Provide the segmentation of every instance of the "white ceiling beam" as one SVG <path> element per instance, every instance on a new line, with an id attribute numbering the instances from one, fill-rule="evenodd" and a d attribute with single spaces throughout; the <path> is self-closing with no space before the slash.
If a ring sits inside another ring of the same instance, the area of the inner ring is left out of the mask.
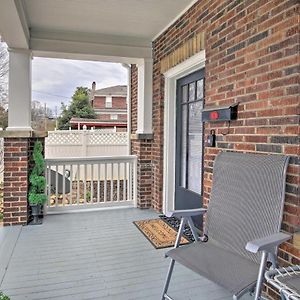
<path id="1" fill-rule="evenodd" d="M 48 40 L 56 40 L 65 41 L 86 43 L 103 44 L 128 46 L 145 47 L 151 47 L 151 43 L 150 39 L 143 38 L 132 36 L 125 36 L 112 34 L 92 33 L 88 32 L 66 31 L 52 31 L 43 29 L 35 28 L 31 28 L 30 33 L 32 38 Z"/>
<path id="2" fill-rule="evenodd" d="M 2 36 L 4 40 L 8 45 L 10 47 L 14 48 L 18 48 L 29 49 L 29 43 L 30 35 L 26 17 L 22 0 L 1 0 L 0 5 L 0 31 Z"/>
<path id="3" fill-rule="evenodd" d="M 142 59 L 123 57 L 106 56 L 100 55 L 85 54 L 77 53 L 56 52 L 52 51 L 53 52 L 38 50 L 40 51 L 33 51 L 33 57 L 55 58 L 56 59 L 67 59 L 76 60 L 106 62 L 132 64 L 136 64 L 140 63 Z"/>
<path id="4" fill-rule="evenodd" d="M 109 62 L 125 63 L 132 64 L 138 64 L 142 58 L 139 58 L 145 51 L 148 56 L 149 51 L 146 49 L 133 49 L 133 47 L 122 47 L 106 45 L 94 45 L 80 44 L 72 42 L 68 42 L 45 40 L 31 39 L 31 48 L 33 52 L 33 56 L 37 57 L 58 58 L 64 59 L 83 60 L 87 60 Z"/>
<path id="5" fill-rule="evenodd" d="M 101 35 L 92 35 L 87 33 L 61 32 L 47 32 L 32 30 L 31 33 L 30 48 L 32 49 L 34 56 L 76 59 L 110 61 L 124 63 L 137 63 L 139 59 L 150 58 L 152 57 L 152 48 L 151 41 L 142 40 L 130 37 L 125 37 Z"/>

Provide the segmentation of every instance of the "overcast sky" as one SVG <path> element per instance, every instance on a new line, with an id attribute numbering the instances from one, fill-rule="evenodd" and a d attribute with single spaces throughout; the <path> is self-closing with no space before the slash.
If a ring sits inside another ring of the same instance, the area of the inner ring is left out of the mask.
<path id="1" fill-rule="evenodd" d="M 57 108 L 59 110 L 62 102 L 68 104 L 77 86 L 82 86 L 91 88 L 92 82 L 96 81 L 96 89 L 102 88 L 115 85 L 127 85 L 127 71 L 121 64 L 100 62 L 70 60 L 43 58 L 34 57 L 32 64 L 32 99 L 39 101 L 42 103 L 47 103 L 47 106 L 53 109 Z"/>

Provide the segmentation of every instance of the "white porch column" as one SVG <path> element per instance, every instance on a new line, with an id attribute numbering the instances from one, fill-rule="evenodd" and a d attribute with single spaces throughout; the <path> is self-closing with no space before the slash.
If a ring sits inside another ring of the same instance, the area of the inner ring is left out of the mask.
<path id="1" fill-rule="evenodd" d="M 9 96 L 8 119 L 8 126 L 7 130 L 21 131 L 26 130 L 32 130 L 31 125 L 31 74 L 32 56 L 30 50 L 20 49 L 9 49 Z"/>
<path id="2" fill-rule="evenodd" d="M 153 59 L 142 59 L 138 66 L 138 96 L 137 119 L 137 134 L 152 134 L 152 100 L 153 102 L 152 96 L 153 64 Z"/>

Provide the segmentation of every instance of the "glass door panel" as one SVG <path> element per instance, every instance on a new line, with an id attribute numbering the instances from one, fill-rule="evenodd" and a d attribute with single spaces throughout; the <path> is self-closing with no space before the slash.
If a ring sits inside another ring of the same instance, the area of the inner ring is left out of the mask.
<path id="1" fill-rule="evenodd" d="M 177 81 L 177 92 L 176 133 L 176 156 L 175 209 L 186 209 L 202 207 L 202 187 L 203 165 L 203 131 L 202 112 L 204 100 L 204 69 L 185 77 Z"/>

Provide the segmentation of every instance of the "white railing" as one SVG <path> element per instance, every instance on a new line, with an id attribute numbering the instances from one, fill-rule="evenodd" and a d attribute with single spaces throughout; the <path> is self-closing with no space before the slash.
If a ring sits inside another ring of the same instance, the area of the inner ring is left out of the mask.
<path id="1" fill-rule="evenodd" d="M 125 206 L 136 206 L 137 172 L 137 160 L 136 156 L 130 155 L 131 156 L 107 157 L 67 158 L 45 159 L 46 167 L 45 174 L 47 185 L 46 191 L 48 200 L 46 206 L 47 212 L 63 212 L 68 210 L 94 208 Z"/>
<path id="2" fill-rule="evenodd" d="M 114 156 L 126 155 L 128 152 L 128 132 L 107 132 L 95 130 L 58 130 L 56 131 L 48 132 L 48 136 L 45 140 L 45 158 L 69 157 Z"/>

